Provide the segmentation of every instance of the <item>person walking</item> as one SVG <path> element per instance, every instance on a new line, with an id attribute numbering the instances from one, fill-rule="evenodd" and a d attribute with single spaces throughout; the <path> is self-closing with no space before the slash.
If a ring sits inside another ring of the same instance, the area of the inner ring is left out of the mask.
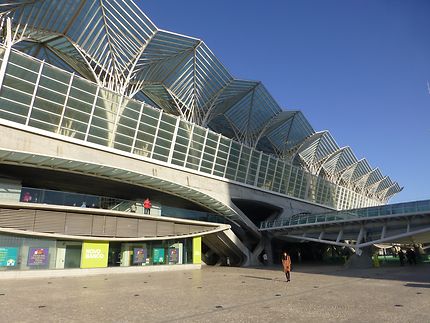
<path id="1" fill-rule="evenodd" d="M 288 253 L 286 252 L 284 252 L 282 256 L 282 263 L 284 272 L 286 276 L 287 282 L 291 281 L 290 280 L 291 263 L 291 259 Z"/>
<path id="2" fill-rule="evenodd" d="M 404 263 L 405 255 L 403 251 L 403 250 L 400 249 L 398 253 L 400 264 L 402 266 L 404 266 Z"/>
<path id="3" fill-rule="evenodd" d="M 150 199 L 148 198 L 147 197 L 144 201 L 143 206 L 144 204 L 144 214 L 150 214 L 152 204 L 151 203 Z"/>
<path id="4" fill-rule="evenodd" d="M 268 256 L 266 252 L 264 251 L 262 256 L 263 262 L 263 263 L 266 267 L 268 263 Z"/>

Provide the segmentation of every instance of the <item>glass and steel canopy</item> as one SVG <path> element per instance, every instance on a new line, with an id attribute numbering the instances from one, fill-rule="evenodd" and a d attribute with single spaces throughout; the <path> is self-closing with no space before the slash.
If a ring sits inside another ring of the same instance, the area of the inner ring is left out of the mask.
<path id="1" fill-rule="evenodd" d="M 283 110 L 261 82 L 235 79 L 202 40 L 159 29 L 132 0 L 17 0 L 0 4 L 1 41 L 4 48 L 13 48 L 91 81 L 110 92 L 93 88 L 87 90 L 97 96 L 99 91 L 103 93 L 102 97 L 111 104 L 111 115 L 104 118 L 113 125 L 108 130 L 116 131 L 118 116 L 126 111 L 125 107 L 131 97 L 149 103 L 188 122 L 213 130 L 235 140 L 249 149 L 256 149 L 301 167 L 306 171 L 383 203 L 390 197 L 401 190 L 400 186 L 378 170 L 371 167 L 365 159 L 357 160 L 350 147 L 340 148 L 328 131 L 316 132 L 301 112 Z M 5 76 L 1 74 L 0 87 Z M 239 156 L 245 152 L 241 148 Z M 117 93 L 116 97 L 109 93 Z"/>

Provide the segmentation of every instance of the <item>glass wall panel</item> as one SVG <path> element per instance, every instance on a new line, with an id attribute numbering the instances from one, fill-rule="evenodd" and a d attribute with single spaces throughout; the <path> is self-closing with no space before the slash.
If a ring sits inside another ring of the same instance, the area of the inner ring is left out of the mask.
<path id="1" fill-rule="evenodd" d="M 28 59 L 17 54 L 18 53 L 11 52 L 1 90 L 0 107 L 0 117 L 4 118 L 8 120 L 21 123 L 25 123 L 31 102 L 31 101 L 41 62 Z"/>
<path id="2" fill-rule="evenodd" d="M 274 191 L 279 192 L 282 178 L 282 174 L 284 167 L 284 162 L 283 162 L 280 160 L 278 160 L 274 174 L 272 189 Z"/>
<path id="3" fill-rule="evenodd" d="M 167 162 L 171 159 L 172 164 L 230 179 L 282 193 L 328 205 L 335 204 L 342 207 L 372 205 L 377 202 L 353 192 L 338 190 L 336 185 L 320 177 L 314 178 L 309 173 L 286 162 L 254 150 L 196 125 L 180 120 L 173 152 L 170 152 L 178 118 L 146 105 L 142 107 L 142 103 L 102 88 L 98 88 L 96 84 L 15 51 L 11 51 L 3 84 L 0 90 L 0 118 L 24 124 L 28 121 L 28 125 L 63 135 L 91 142 Z M 0 47 L 0 56 L 4 54 L 4 49 Z M 35 92 L 35 83 L 38 87 Z"/>
<path id="4" fill-rule="evenodd" d="M 143 113 L 141 118 L 141 122 L 139 126 L 135 146 L 134 153 L 146 157 L 150 157 L 158 124 L 158 121 L 160 117 L 161 111 L 145 106 L 143 109 Z"/>
<path id="5" fill-rule="evenodd" d="M 263 188 L 265 183 L 265 179 L 269 161 L 269 156 L 265 154 L 262 154 L 260 162 L 260 167 L 258 175 L 258 179 L 257 186 Z"/>
<path id="6" fill-rule="evenodd" d="M 115 137 L 114 148 L 116 148 L 127 152 L 131 152 L 131 148 L 133 144 L 134 138 L 136 131 L 137 123 L 140 116 L 140 112 L 142 104 L 139 104 L 139 102 L 130 100 L 125 98 L 122 103 L 123 107 L 122 113 L 119 116 L 118 124 Z"/>
<path id="7" fill-rule="evenodd" d="M 4 234 L 0 234 L 0 271 L 22 270 L 52 269 L 56 268 L 56 244 L 55 240 L 31 238 L 10 235 Z"/>
<path id="8" fill-rule="evenodd" d="M 200 159 L 202 155 L 202 152 L 205 141 L 206 135 L 206 129 L 196 126 L 194 126 L 191 143 L 188 148 L 186 167 L 191 169 L 198 170 L 199 165 L 200 163 Z"/>
<path id="9" fill-rule="evenodd" d="M 245 183 L 246 181 L 246 177 L 248 169 L 249 161 L 251 153 L 251 149 L 249 147 L 243 146 L 242 145 L 242 149 L 239 162 L 236 176 L 236 180 L 240 182 Z"/>
<path id="10" fill-rule="evenodd" d="M 152 158 L 163 161 L 167 161 L 169 154 L 171 146 L 173 135 L 176 123 L 176 119 L 174 116 L 163 113 L 161 118 L 156 140 Z"/>
<path id="11" fill-rule="evenodd" d="M 176 140 L 172 157 L 172 163 L 180 166 L 184 166 L 189 144 L 190 144 L 190 139 L 192 128 L 191 124 L 181 120 L 179 124 L 179 128 L 178 128 Z"/>
<path id="12" fill-rule="evenodd" d="M 241 148 L 241 146 L 239 143 L 232 141 L 231 147 L 228 159 L 227 165 L 227 169 L 225 177 L 232 180 L 235 180 L 236 171 L 238 166 L 238 162 Z"/>
<path id="13" fill-rule="evenodd" d="M 251 158 L 247 172 L 248 172 L 246 180 L 246 183 L 250 185 L 254 185 L 256 177 L 258 166 L 260 156 L 260 152 L 256 150 L 252 149 L 250 158 Z"/>
<path id="14" fill-rule="evenodd" d="M 210 132 L 207 133 L 206 144 L 204 150 L 203 156 L 200 169 L 203 172 L 207 173 L 211 173 L 212 171 L 214 161 L 215 157 L 218 140 L 218 136 L 214 133 Z"/>
<path id="15" fill-rule="evenodd" d="M 231 141 L 224 137 L 221 137 L 220 142 L 218 148 L 217 155 L 215 159 L 215 165 L 213 174 L 219 176 L 224 177 L 224 174 L 226 171 L 227 160 Z"/>
<path id="16" fill-rule="evenodd" d="M 82 79 L 74 77 L 72 83 L 69 94 L 63 114 L 63 118 L 61 123 L 60 134 L 79 139 L 84 140 L 88 126 L 93 103 L 97 92 L 97 88 L 94 84 L 89 84 Z"/>

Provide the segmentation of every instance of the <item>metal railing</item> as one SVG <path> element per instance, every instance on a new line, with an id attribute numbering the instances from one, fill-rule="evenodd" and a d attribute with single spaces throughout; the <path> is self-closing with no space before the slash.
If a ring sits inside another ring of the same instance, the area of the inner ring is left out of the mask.
<path id="1" fill-rule="evenodd" d="M 110 197 L 59 191 L 33 188 L 27 187 L 22 187 L 20 198 L 20 202 L 58 205 L 90 208 L 103 209 L 124 212 L 131 212 L 139 214 L 144 214 L 143 202 L 137 201 L 114 198 Z M 229 223 L 226 219 L 216 214 L 167 206 L 155 205 L 153 204 L 151 208 L 151 215 L 158 216 L 162 216 L 202 221 L 202 222 L 225 223 Z"/>
<path id="2" fill-rule="evenodd" d="M 406 214 L 425 212 L 430 212 L 430 200 L 424 200 L 422 201 L 417 201 L 404 203 L 392 204 L 383 206 L 364 208 L 333 212 L 330 212 L 318 214 L 301 213 L 290 217 L 279 218 L 274 220 L 264 221 L 260 223 L 260 229 L 268 229 L 301 225 L 322 223 L 329 222 L 347 220 L 361 218 L 379 217 L 386 216 L 392 216 Z"/>
<path id="3" fill-rule="evenodd" d="M 34 188 L 26 187 L 21 188 L 20 202 L 46 204 L 81 207 L 86 208 L 94 208 L 125 212 L 132 212 L 132 208 L 135 213 L 144 214 L 143 201 L 128 200 L 110 197 L 76 193 Z M 155 205 L 153 204 L 151 208 L 151 215 L 161 215 L 161 206 Z M 135 204 L 135 208 L 131 207 Z"/>

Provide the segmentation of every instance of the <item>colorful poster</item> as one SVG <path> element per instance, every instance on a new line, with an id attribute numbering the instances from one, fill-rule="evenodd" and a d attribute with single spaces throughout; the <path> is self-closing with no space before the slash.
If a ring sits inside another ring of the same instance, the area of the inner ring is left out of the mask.
<path id="1" fill-rule="evenodd" d="M 43 266 L 48 265 L 49 248 L 29 248 L 28 258 L 27 265 L 30 266 Z"/>
<path id="2" fill-rule="evenodd" d="M 201 264 L 201 237 L 194 237 L 193 240 L 193 264 Z"/>
<path id="3" fill-rule="evenodd" d="M 179 257 L 179 249 L 177 248 L 169 248 L 168 254 L 169 256 L 169 262 L 170 264 L 174 264 L 178 263 Z"/>
<path id="4" fill-rule="evenodd" d="M 0 267 L 13 267 L 17 265 L 18 248 L 0 247 Z"/>
<path id="5" fill-rule="evenodd" d="M 153 263 L 157 263 L 160 264 L 164 263 L 164 248 L 154 248 L 153 251 Z"/>
<path id="6" fill-rule="evenodd" d="M 134 248 L 133 255 L 133 264 L 140 264 L 146 263 L 147 253 L 147 249 L 145 248 Z"/>
<path id="7" fill-rule="evenodd" d="M 103 268 L 107 267 L 108 260 L 109 242 L 83 242 L 82 246 L 81 261 L 81 268 Z"/>

